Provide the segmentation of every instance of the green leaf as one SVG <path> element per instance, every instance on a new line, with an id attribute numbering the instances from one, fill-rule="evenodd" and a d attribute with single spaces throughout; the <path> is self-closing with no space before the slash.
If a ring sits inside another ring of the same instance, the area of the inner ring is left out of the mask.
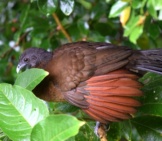
<path id="1" fill-rule="evenodd" d="M 143 88 L 144 95 L 142 99 L 142 105 L 139 109 L 139 113 L 140 112 L 145 115 L 147 114 L 148 115 L 152 115 L 162 117 L 162 109 L 161 111 L 162 103 L 162 88 L 161 84 L 162 80 L 162 76 L 160 75 L 158 75 L 153 73 L 149 73 L 145 75 L 141 80 L 145 85 Z"/>
<path id="2" fill-rule="evenodd" d="M 145 5 L 147 1 L 148 0 L 141 0 L 143 1 L 139 0 L 133 0 L 132 2 L 131 0 L 131 5 L 133 9 L 137 9 L 141 8 L 141 11 L 142 9 Z"/>
<path id="3" fill-rule="evenodd" d="M 143 26 L 145 25 L 141 24 L 138 24 L 139 21 L 141 16 L 140 15 L 136 16 L 134 11 L 132 11 L 131 17 L 127 24 L 126 24 L 124 28 L 125 28 L 124 32 L 124 36 L 127 37 L 129 36 L 130 41 L 136 44 L 137 40 L 139 37 L 143 32 Z"/>
<path id="4" fill-rule="evenodd" d="M 32 90 L 45 78 L 49 73 L 41 69 L 33 68 L 31 69 L 29 69 L 19 74 L 18 75 L 18 76 L 15 82 L 15 85 L 18 85 L 29 90 Z"/>
<path id="5" fill-rule="evenodd" d="M 86 124 L 80 128 L 79 133 L 75 136 L 75 140 L 73 141 L 98 141 L 99 140 L 97 136 L 95 135 L 94 130 L 95 125 L 95 121 L 89 121 L 91 122 L 86 122 Z M 67 140 L 70 141 L 72 140 Z"/>
<path id="6" fill-rule="evenodd" d="M 155 24 L 150 24 L 149 27 L 151 27 L 147 30 L 149 31 L 148 34 L 154 39 L 155 39 L 159 36 L 160 32 L 159 26 Z"/>
<path id="7" fill-rule="evenodd" d="M 125 2 L 118 0 L 120 1 L 118 1 L 112 6 L 110 11 L 109 18 L 111 18 L 116 17 L 120 15 L 122 11 L 128 4 L 129 3 Z"/>
<path id="8" fill-rule="evenodd" d="M 79 130 L 79 129 L 84 123 L 84 122 L 77 120 L 75 117 L 67 115 L 51 115 L 53 116 L 49 116 L 45 119 L 41 121 L 33 128 L 31 136 L 31 141 L 39 141 L 37 140 L 46 141 L 63 141 L 77 134 Z"/>
<path id="9" fill-rule="evenodd" d="M 142 4 L 141 6 L 141 0 L 133 0 L 131 4 L 132 8 L 136 9 L 141 8 Z M 147 0 L 145 0 L 145 1 L 146 1 Z"/>
<path id="10" fill-rule="evenodd" d="M 132 120 L 133 126 L 134 124 L 137 129 L 139 133 L 144 141 L 161 141 L 162 139 L 162 123 L 161 125 L 162 121 L 162 117 L 148 116 L 142 116 L 144 117 L 139 117 Z"/>
<path id="11" fill-rule="evenodd" d="M 77 2 L 81 3 L 82 5 L 83 6 L 87 9 L 91 9 L 92 7 L 92 3 L 84 0 L 78 0 Z"/>
<path id="12" fill-rule="evenodd" d="M 158 19 L 161 20 L 162 20 L 162 10 L 160 10 L 159 13 Z"/>
<path id="13" fill-rule="evenodd" d="M 136 16 L 134 11 L 132 11 L 130 19 L 126 25 L 125 24 L 124 36 L 126 36 L 126 37 L 130 35 L 133 31 L 135 27 L 136 27 L 138 22 L 140 18 L 140 16 Z"/>
<path id="14" fill-rule="evenodd" d="M 74 8 L 74 0 L 60 0 L 60 8 L 63 13 L 68 16 L 69 15 L 71 14 Z"/>
<path id="15" fill-rule="evenodd" d="M 145 91 L 145 88 L 150 90 L 151 89 L 158 87 L 156 86 L 161 86 L 161 84 L 162 76 L 158 74 L 152 73 L 148 73 L 144 75 L 140 80 L 145 86 L 144 89 Z"/>
<path id="16" fill-rule="evenodd" d="M 157 10 L 161 10 L 162 8 L 162 1 L 160 0 L 154 0 L 155 8 Z"/>
<path id="17" fill-rule="evenodd" d="M 62 113 L 74 113 L 75 112 L 76 114 L 79 108 L 68 103 L 64 102 L 54 102 L 56 103 L 51 102 L 53 103 L 48 103 L 49 105 L 49 107 L 52 113 L 57 113 L 57 114 L 61 112 Z"/>
<path id="18" fill-rule="evenodd" d="M 7 84 L 3 83 L 5 84 L 0 84 L 0 127 L 7 136 L 11 139 L 15 141 L 25 140 L 28 141 L 30 140 L 30 136 L 32 129 L 36 123 L 37 123 L 49 115 L 47 107 L 43 101 L 35 97 L 32 92 L 29 91 L 21 87 L 15 85 L 15 86 L 9 85 L 11 84 Z"/>
<path id="19" fill-rule="evenodd" d="M 131 33 L 130 32 L 130 37 L 129 38 L 131 42 L 136 44 L 137 40 L 139 37 L 143 32 L 143 25 L 138 25 L 134 28 L 133 29 Z"/>
<path id="20" fill-rule="evenodd" d="M 79 30 L 82 35 L 86 37 L 86 36 L 89 32 L 89 26 L 87 22 L 82 20 L 80 20 L 77 22 L 78 28 Z"/>
<path id="21" fill-rule="evenodd" d="M 153 17 L 154 18 L 158 19 L 157 18 L 157 13 L 155 7 L 154 3 L 155 5 L 154 0 L 149 0 L 147 4 L 147 7 L 149 12 Z"/>
<path id="22" fill-rule="evenodd" d="M 162 8 L 162 1 L 160 0 L 149 0 L 148 2 L 148 6 L 150 6 L 154 7 L 155 10 L 161 10 Z"/>
<path id="23" fill-rule="evenodd" d="M 37 0 L 38 6 L 41 11 L 46 14 L 51 14 L 55 12 L 57 8 L 58 2 L 57 0 Z"/>
<path id="24" fill-rule="evenodd" d="M 127 141 L 142 141 L 142 139 L 136 128 L 132 123 L 131 120 L 126 120 L 120 123 L 120 130 L 122 134 L 125 138 Z"/>
<path id="25" fill-rule="evenodd" d="M 109 141 L 113 141 L 116 140 L 117 141 L 121 139 L 121 130 L 120 123 L 114 123 L 110 124 L 110 130 L 108 132 L 108 137 Z"/>

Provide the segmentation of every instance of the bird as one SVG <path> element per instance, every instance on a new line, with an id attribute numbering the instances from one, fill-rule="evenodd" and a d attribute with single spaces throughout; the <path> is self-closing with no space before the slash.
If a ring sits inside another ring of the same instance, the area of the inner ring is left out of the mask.
<path id="1" fill-rule="evenodd" d="M 39 84 L 34 88 L 33 93 L 38 97 L 44 100 L 49 101 L 53 101 L 57 102 L 62 101 L 66 101 L 75 106 L 79 107 L 86 113 L 94 120 L 104 124 L 113 122 L 117 122 L 128 119 L 132 118 L 137 111 L 137 108 L 142 104 L 138 101 L 138 97 L 144 96 L 141 88 L 144 86 L 138 81 L 141 76 L 147 72 L 151 72 L 159 74 L 162 74 L 162 49 L 140 50 L 134 50 L 126 46 L 122 46 L 114 45 L 110 43 L 96 42 L 79 41 L 79 42 L 68 43 L 60 46 L 53 51 L 47 51 L 41 48 L 31 47 L 25 50 L 20 57 L 17 67 L 17 72 L 24 69 L 29 68 L 38 68 L 43 69 L 50 74 Z"/>

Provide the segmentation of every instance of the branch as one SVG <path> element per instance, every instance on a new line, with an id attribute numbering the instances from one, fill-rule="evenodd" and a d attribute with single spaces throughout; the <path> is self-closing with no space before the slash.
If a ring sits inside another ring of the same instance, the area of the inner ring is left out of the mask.
<path id="1" fill-rule="evenodd" d="M 72 39 L 71 38 L 65 29 L 62 25 L 58 17 L 54 12 L 52 15 L 57 24 L 61 31 L 65 36 L 68 40 L 70 42 L 72 42 Z"/>

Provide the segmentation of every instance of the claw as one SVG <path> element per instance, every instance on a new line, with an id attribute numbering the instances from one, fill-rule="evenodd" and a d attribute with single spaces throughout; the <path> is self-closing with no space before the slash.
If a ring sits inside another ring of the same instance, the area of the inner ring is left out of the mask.
<path id="1" fill-rule="evenodd" d="M 94 128 L 94 132 L 96 135 L 96 136 L 100 138 L 101 135 L 100 135 L 98 131 L 99 131 L 99 130 L 101 127 L 103 131 L 106 132 L 110 129 L 110 128 L 109 124 L 105 124 L 101 123 L 98 121 L 97 120 L 96 125 Z"/>

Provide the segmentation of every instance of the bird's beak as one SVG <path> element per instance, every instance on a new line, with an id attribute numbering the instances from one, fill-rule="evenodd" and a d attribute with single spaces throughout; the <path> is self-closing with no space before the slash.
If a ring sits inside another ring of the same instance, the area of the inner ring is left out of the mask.
<path id="1" fill-rule="evenodd" d="M 17 69 L 16 67 L 16 72 L 19 73 L 21 69 L 25 67 L 25 64 L 18 64 Z"/>

